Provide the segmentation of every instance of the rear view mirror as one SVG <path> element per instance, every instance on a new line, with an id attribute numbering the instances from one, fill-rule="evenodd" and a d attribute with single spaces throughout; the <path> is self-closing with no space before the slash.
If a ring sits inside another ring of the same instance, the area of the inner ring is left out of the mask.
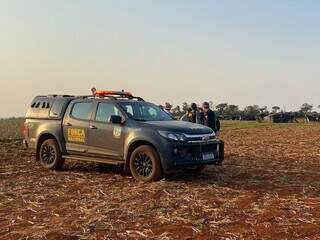
<path id="1" fill-rule="evenodd" d="M 121 124 L 122 122 L 122 117 L 117 115 L 113 115 L 111 116 L 109 121 L 114 124 Z"/>

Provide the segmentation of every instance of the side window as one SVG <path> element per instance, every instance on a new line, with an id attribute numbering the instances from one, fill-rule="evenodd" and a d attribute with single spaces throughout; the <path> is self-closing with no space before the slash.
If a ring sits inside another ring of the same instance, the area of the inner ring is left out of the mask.
<path id="1" fill-rule="evenodd" d="M 113 115 L 121 116 L 121 115 L 118 109 L 114 104 L 108 103 L 99 103 L 98 106 L 95 119 L 96 121 L 105 122 L 109 122 L 110 117 Z"/>
<path id="2" fill-rule="evenodd" d="M 68 102 L 66 101 L 62 98 L 61 99 L 57 99 L 52 103 L 52 107 L 51 107 L 49 116 L 54 118 L 61 117 L 62 117 L 62 112 Z M 50 108 L 50 104 L 49 106 L 46 107 Z"/>
<path id="3" fill-rule="evenodd" d="M 76 118 L 84 120 L 88 120 L 90 119 L 90 115 L 92 108 L 92 103 L 88 102 L 84 102 L 80 103 L 75 103 L 72 110 L 71 115 Z"/>
<path id="4" fill-rule="evenodd" d="M 131 117 L 135 114 L 134 113 L 133 106 L 128 104 L 129 105 L 122 105 L 122 106 L 124 110 L 130 118 Z"/>
<path id="5" fill-rule="evenodd" d="M 157 112 L 156 109 L 152 108 L 149 107 L 148 110 L 148 114 L 149 112 L 150 116 L 155 117 L 157 116 Z"/>

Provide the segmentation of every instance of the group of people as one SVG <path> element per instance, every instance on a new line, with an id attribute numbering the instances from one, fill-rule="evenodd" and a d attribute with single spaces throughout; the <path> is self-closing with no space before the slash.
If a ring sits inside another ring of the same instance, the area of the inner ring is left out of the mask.
<path id="1" fill-rule="evenodd" d="M 218 117 L 216 113 L 211 109 L 210 108 L 210 104 L 207 102 L 203 102 L 202 107 L 198 108 L 197 104 L 196 103 L 192 103 L 185 113 L 179 120 L 189 122 L 201 124 L 210 127 L 218 136 L 220 129 L 220 122 Z M 172 115 L 172 106 L 170 103 L 166 103 L 165 106 L 164 110 L 168 113 Z"/>

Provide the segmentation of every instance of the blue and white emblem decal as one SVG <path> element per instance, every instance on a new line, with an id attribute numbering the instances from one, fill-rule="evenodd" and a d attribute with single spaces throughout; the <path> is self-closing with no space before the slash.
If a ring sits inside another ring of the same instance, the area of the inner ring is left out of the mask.
<path id="1" fill-rule="evenodd" d="M 121 136 L 121 132 L 122 128 L 118 126 L 115 126 L 113 130 L 113 136 L 116 138 L 120 138 Z"/>

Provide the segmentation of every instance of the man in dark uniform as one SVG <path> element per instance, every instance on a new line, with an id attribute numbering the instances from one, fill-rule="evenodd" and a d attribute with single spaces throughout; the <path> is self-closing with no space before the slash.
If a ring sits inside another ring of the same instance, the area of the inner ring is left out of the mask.
<path id="1" fill-rule="evenodd" d="M 203 111 L 200 116 L 201 122 L 204 125 L 209 127 L 215 132 L 217 136 L 219 135 L 220 127 L 220 123 L 219 119 L 217 115 L 214 111 L 210 109 L 210 106 L 208 102 L 204 102 L 202 106 L 203 107 Z"/>
<path id="2" fill-rule="evenodd" d="M 198 107 L 196 103 L 192 103 L 191 106 L 191 113 L 192 113 L 190 117 L 190 122 L 201 124 L 200 113 L 198 109 Z"/>

